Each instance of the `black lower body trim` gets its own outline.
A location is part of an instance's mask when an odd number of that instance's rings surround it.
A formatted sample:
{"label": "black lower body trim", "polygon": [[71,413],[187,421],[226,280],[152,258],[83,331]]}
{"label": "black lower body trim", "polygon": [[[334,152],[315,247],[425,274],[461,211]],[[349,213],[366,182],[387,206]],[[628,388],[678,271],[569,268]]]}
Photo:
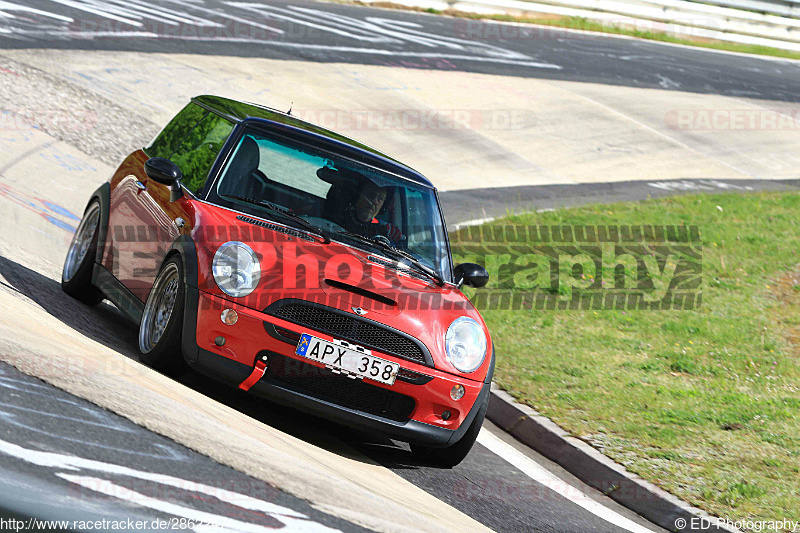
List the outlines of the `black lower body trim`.
{"label": "black lower body trim", "polygon": [[92,279],[92,284],[96,287],[118,308],[130,319],[137,325],[140,323],[145,304],[132,293],[103,266],[95,262]]}
{"label": "black lower body trim", "polygon": [[352,379],[336,373],[327,368],[321,368],[296,359],[290,358],[274,352],[262,351],[257,357],[266,356],[269,363],[267,372],[261,380],[285,389],[344,407],[399,422],[408,422],[417,402],[412,397],[389,389],[372,385],[358,379]]}
{"label": "black lower body trim", "polygon": [[185,293],[182,338],[182,350],[184,358],[190,364],[196,362],[199,356],[199,348],[197,344],[197,319],[199,311],[199,289],[190,285],[185,283]]}
{"label": "black lower body trim", "polygon": [[[490,384],[485,384],[478,399],[462,425],[455,431],[412,420],[401,422],[338,405],[266,379],[262,379],[251,388],[249,392],[274,402],[319,416],[341,424],[369,431],[374,431],[395,439],[415,444],[432,447],[445,447],[456,442],[466,431],[480,409],[481,403],[488,399]],[[197,361],[190,361],[190,366],[211,378],[236,387],[252,373],[252,367],[200,348]]]}

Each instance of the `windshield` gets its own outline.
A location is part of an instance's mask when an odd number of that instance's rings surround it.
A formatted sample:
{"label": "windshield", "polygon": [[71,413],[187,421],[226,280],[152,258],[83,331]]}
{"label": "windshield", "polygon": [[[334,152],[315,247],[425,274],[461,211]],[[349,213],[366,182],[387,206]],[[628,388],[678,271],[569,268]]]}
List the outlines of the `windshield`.
{"label": "windshield", "polygon": [[443,223],[433,190],[369,166],[323,151],[248,129],[240,140],[215,187],[214,193],[237,210],[272,219],[281,210],[290,214],[279,221],[292,225],[291,216],[297,216],[328,234],[332,238],[385,256],[385,245],[407,252],[424,265],[432,269],[445,279],[452,279]]}

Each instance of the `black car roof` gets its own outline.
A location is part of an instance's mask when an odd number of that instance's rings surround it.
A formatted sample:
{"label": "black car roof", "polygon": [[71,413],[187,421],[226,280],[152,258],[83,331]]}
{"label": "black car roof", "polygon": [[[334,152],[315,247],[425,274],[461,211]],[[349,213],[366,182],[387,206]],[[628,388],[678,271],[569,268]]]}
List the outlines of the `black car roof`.
{"label": "black car roof", "polygon": [[291,115],[278,110],[255,104],[242,102],[212,95],[203,95],[192,98],[193,102],[237,123],[250,122],[276,126],[304,134],[307,139],[315,139],[324,144],[334,144],[355,156],[363,162],[379,169],[393,173],[423,186],[433,187],[432,183],[420,173],[381,152],[338,133],[299,119]]}

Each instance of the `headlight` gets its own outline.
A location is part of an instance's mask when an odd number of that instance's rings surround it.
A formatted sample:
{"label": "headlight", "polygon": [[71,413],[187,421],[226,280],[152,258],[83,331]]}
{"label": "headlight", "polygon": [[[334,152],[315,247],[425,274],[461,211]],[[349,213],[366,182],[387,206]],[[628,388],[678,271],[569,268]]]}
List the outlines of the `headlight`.
{"label": "headlight", "polygon": [[447,357],[454,367],[460,371],[466,373],[472,372],[480,366],[485,358],[487,342],[483,329],[480,324],[470,317],[459,317],[453,321],[447,330],[445,340]]}
{"label": "headlight", "polygon": [[260,267],[257,256],[251,248],[242,242],[231,241],[224,244],[217,250],[212,263],[212,270],[214,279],[221,290],[232,297],[245,297],[254,291],[260,279]]}

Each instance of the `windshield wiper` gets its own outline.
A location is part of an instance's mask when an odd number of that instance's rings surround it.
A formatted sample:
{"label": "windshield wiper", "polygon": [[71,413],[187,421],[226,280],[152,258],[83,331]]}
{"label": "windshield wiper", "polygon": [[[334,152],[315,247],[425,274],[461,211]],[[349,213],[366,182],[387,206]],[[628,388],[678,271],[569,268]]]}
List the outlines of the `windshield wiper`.
{"label": "windshield wiper", "polygon": [[270,202],[234,195],[220,194],[221,197],[226,198],[243,201],[255,205],[266,208],[298,223],[306,230],[317,235],[323,239],[323,244],[327,244],[332,241],[328,232],[304,219],[300,216]]}
{"label": "windshield wiper", "polygon": [[433,279],[439,286],[444,286],[444,279],[434,270],[420,262],[415,256],[407,252],[380,241],[371,239],[359,234],[345,231],[340,233],[344,235],[377,247],[395,257],[408,260],[414,268]]}

